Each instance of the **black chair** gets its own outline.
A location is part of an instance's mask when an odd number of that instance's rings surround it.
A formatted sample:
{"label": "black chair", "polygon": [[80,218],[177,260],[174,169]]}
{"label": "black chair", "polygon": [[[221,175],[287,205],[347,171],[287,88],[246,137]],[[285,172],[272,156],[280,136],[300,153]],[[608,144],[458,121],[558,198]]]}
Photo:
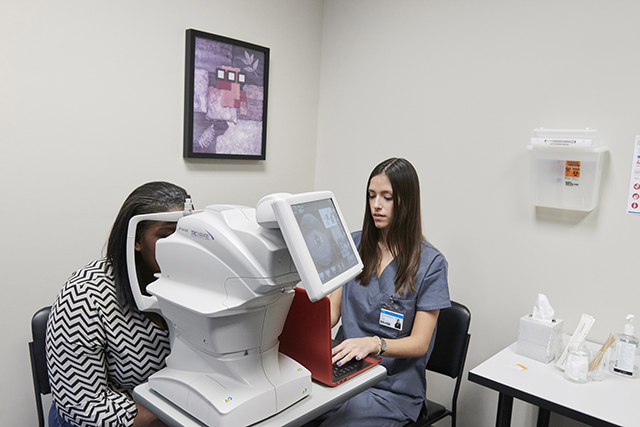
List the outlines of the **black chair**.
{"label": "black chair", "polygon": [[31,324],[33,341],[29,343],[29,349],[36,402],[37,411],[39,426],[44,427],[44,414],[42,400],[42,396],[50,393],[51,391],[48,378],[46,356],[45,343],[46,328],[51,306],[40,309],[36,312],[32,318]]}
{"label": "black chair", "polygon": [[436,336],[433,350],[427,365],[427,370],[451,377],[455,381],[450,409],[427,398],[426,404],[417,420],[404,427],[426,427],[451,415],[451,427],[456,427],[456,417],[457,401],[470,339],[469,329],[471,317],[470,311],[463,304],[451,301],[451,307],[440,311],[438,319]]}

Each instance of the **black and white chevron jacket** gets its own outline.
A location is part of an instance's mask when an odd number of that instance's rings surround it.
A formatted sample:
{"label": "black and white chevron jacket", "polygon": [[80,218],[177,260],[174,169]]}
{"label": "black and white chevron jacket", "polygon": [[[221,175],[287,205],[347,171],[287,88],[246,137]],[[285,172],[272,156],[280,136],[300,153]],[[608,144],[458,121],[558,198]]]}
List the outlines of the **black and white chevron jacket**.
{"label": "black and white chevron jacket", "polygon": [[164,362],[170,351],[168,333],[154,324],[136,309],[122,309],[117,300],[112,265],[105,259],[99,259],[75,272],[63,287],[52,307],[47,329],[46,344],[49,377],[53,400],[60,414],[65,420],[83,427],[103,426],[108,427],[131,426],[137,411],[130,395],[134,387],[146,381],[149,376],[164,367]]}

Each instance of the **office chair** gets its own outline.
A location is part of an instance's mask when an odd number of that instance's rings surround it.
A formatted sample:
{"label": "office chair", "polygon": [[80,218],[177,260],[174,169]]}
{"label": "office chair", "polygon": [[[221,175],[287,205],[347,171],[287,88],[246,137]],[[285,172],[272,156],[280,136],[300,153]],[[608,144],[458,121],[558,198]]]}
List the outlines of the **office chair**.
{"label": "office chair", "polygon": [[451,415],[451,427],[456,427],[456,417],[457,401],[470,339],[469,329],[471,317],[470,312],[464,305],[451,300],[451,307],[440,311],[437,326],[436,336],[433,350],[427,365],[427,370],[448,376],[455,380],[450,410],[438,403],[427,399],[419,417],[415,422],[409,423],[404,427],[426,427]]}
{"label": "office chair", "polygon": [[46,328],[51,306],[40,309],[36,312],[32,318],[31,324],[33,341],[29,343],[29,349],[36,402],[36,405],[38,417],[39,427],[45,427],[44,414],[42,402],[42,396],[50,393],[51,391],[48,378],[46,356],[45,343]]}

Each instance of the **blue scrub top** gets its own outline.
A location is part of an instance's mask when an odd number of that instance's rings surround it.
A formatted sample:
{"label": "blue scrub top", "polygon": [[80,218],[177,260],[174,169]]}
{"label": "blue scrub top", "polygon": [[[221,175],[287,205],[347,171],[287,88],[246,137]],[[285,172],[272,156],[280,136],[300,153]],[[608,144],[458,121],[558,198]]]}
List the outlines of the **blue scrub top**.
{"label": "blue scrub top", "polygon": [[[420,266],[418,271],[416,284],[417,292],[410,294],[399,295],[395,293],[396,264],[393,260],[384,270],[379,278],[375,272],[367,286],[363,286],[354,279],[343,286],[342,294],[341,315],[344,338],[353,338],[371,336],[393,339],[408,337],[411,333],[416,311],[428,311],[450,307],[450,301],[447,277],[447,262],[444,255],[424,239],[421,248]],[[434,330],[428,351],[422,358],[384,358],[382,363],[388,371],[387,378],[375,386],[379,394],[383,394],[386,401],[395,406],[410,418],[415,419],[421,410],[426,395],[426,380],[425,375],[426,365],[433,348],[435,337]],[[383,308],[396,317],[402,316],[402,329],[381,325],[381,312]],[[360,246],[361,232],[354,232],[352,236],[356,245]]]}

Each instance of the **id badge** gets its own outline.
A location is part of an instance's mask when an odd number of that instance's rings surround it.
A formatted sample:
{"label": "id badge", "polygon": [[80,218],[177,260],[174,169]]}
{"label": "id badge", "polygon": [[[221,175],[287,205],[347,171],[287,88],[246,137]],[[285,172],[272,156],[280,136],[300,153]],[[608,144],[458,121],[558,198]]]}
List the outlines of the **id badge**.
{"label": "id badge", "polygon": [[379,324],[386,327],[396,330],[402,330],[404,321],[404,314],[400,313],[396,308],[388,304],[383,303],[381,307]]}

